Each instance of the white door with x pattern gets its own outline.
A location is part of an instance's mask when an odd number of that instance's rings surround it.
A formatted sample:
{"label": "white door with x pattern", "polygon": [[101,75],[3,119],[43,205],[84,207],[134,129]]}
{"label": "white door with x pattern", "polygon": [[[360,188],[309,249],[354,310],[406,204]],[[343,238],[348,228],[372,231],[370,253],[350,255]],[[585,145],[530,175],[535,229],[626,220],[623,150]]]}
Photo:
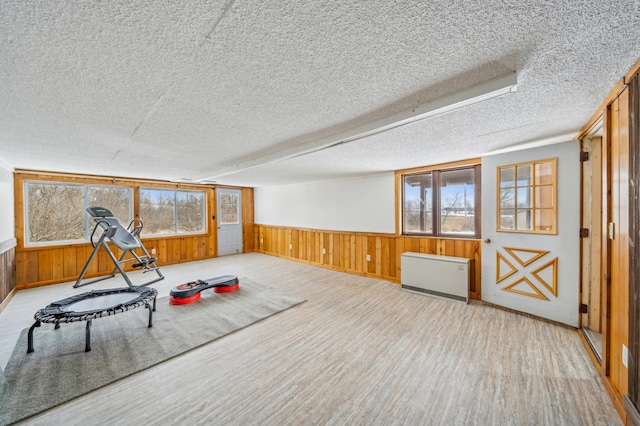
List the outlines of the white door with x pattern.
{"label": "white door with x pattern", "polygon": [[491,303],[577,327],[578,323],[579,287],[580,169],[578,140],[564,143],[484,157],[482,161],[482,299]]}

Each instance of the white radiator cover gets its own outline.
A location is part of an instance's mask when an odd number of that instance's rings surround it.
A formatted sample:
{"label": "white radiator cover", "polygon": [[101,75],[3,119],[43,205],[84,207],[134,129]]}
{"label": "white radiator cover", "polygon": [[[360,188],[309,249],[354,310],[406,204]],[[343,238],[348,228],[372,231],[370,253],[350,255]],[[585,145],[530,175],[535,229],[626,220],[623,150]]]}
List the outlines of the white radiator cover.
{"label": "white radiator cover", "polygon": [[469,286],[469,265],[470,259],[409,252],[401,254],[401,284],[403,290],[439,297],[468,302]]}

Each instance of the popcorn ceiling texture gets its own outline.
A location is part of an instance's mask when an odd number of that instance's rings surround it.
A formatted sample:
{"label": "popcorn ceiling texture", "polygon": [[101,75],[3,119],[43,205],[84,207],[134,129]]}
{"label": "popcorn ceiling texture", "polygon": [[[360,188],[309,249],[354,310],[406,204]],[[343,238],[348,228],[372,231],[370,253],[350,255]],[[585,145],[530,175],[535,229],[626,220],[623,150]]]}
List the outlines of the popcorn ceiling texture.
{"label": "popcorn ceiling texture", "polygon": [[640,0],[528,1],[515,0],[373,1],[228,0],[224,1],[64,1],[0,0],[0,161],[17,168],[161,179],[205,178],[240,163],[261,162],[267,156],[397,113],[515,70],[518,75],[518,92],[319,152],[259,166],[215,179],[220,183],[256,186],[332,179],[420,166],[482,155],[494,150],[548,138],[569,139],[583,126],[615,84],[640,57]]}

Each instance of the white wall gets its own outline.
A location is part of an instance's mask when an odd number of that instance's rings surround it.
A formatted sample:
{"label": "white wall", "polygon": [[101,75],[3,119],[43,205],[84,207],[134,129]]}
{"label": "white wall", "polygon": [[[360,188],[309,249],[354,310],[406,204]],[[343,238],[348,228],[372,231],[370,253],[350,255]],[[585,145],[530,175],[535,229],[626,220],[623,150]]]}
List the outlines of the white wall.
{"label": "white wall", "polygon": [[255,220],[257,224],[328,230],[379,233],[395,233],[394,201],[395,185],[394,172],[381,175],[333,181],[261,187],[255,189]]}
{"label": "white wall", "polygon": [[13,247],[15,235],[14,208],[14,194],[13,187],[14,185],[13,170],[10,169],[0,161],[0,247],[2,247],[4,243],[9,243],[7,244]]}

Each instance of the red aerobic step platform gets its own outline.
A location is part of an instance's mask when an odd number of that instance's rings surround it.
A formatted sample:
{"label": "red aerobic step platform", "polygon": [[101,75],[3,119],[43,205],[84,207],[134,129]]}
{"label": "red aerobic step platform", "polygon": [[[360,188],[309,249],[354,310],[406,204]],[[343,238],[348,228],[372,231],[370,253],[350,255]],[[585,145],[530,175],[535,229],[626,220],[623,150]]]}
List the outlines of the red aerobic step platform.
{"label": "red aerobic step platform", "polygon": [[199,280],[185,283],[173,288],[170,293],[169,301],[171,305],[183,305],[193,303],[199,300],[201,296],[201,292],[206,289],[213,288],[215,293],[227,293],[237,291],[239,288],[239,281],[236,275],[226,275],[204,280]]}

